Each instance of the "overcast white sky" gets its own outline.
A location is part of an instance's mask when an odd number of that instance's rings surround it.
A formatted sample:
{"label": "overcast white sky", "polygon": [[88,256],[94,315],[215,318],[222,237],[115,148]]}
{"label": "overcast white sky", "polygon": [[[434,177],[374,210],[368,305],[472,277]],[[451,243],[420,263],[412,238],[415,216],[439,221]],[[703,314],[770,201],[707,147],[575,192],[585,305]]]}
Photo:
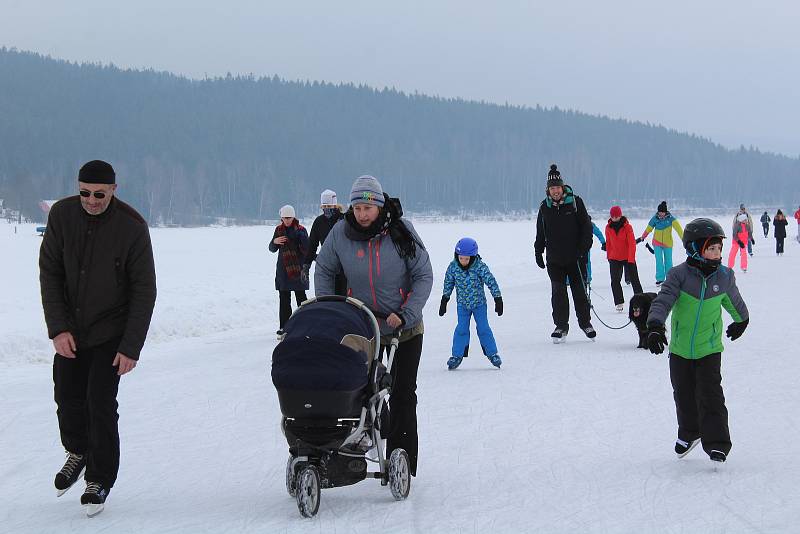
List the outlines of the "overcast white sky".
{"label": "overcast white sky", "polygon": [[425,93],[516,104],[553,106],[656,123],[708,137],[727,146],[751,145],[796,157],[800,154],[800,1],[692,0],[605,0],[529,2],[517,1],[378,1],[136,0],[123,3],[110,0],[0,0],[0,45],[34,51],[69,60],[111,62],[124,67],[150,67],[195,77],[230,73],[276,74],[284,78],[355,82]]}

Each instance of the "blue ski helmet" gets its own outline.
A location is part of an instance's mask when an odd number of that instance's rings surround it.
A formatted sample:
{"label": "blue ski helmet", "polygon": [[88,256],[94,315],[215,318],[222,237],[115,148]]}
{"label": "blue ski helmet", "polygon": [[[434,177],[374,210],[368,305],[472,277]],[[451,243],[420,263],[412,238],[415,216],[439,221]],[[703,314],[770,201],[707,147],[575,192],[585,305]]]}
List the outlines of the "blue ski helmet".
{"label": "blue ski helmet", "polygon": [[459,240],[455,248],[455,252],[457,255],[468,256],[476,256],[478,253],[478,246],[477,242],[473,238],[466,237]]}

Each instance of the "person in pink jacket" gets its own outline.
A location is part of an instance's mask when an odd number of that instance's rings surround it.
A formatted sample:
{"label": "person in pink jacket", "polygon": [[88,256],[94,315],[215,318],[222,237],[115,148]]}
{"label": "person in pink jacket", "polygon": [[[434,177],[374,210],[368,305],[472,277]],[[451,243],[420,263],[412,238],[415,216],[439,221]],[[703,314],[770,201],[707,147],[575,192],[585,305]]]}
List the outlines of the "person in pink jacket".
{"label": "person in pink jacket", "polygon": [[741,258],[740,263],[742,272],[747,272],[748,263],[747,244],[750,238],[750,233],[747,226],[747,215],[741,212],[735,220],[732,233],[733,237],[727,266],[732,269],[735,263],[736,253],[739,252]]}

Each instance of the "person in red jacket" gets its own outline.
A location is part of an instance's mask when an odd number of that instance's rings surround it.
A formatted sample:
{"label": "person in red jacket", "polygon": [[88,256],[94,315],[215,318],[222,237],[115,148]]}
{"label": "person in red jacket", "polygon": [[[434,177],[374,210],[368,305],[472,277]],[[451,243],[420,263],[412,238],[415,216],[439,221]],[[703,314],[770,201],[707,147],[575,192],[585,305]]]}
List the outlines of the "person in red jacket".
{"label": "person in red jacket", "polygon": [[605,230],[607,256],[610,266],[611,286],[616,310],[621,313],[624,309],[624,298],[621,283],[622,275],[624,271],[631,284],[635,294],[644,292],[639,280],[635,257],[636,253],[636,241],[632,227],[619,206],[613,206],[610,210],[610,218]]}
{"label": "person in red jacket", "polygon": [[794,218],[796,219],[798,226],[797,241],[800,242],[800,208],[798,208],[798,209],[794,214]]}

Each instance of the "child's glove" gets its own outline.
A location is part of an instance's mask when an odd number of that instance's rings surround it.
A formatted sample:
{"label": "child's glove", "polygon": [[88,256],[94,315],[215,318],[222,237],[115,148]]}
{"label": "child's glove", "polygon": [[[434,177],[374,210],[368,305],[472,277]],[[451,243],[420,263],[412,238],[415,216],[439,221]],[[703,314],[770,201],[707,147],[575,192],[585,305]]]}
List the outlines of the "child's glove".
{"label": "child's glove", "polygon": [[636,239],[636,244],[637,244],[641,243],[644,239],[643,237],[640,237]]}
{"label": "child's glove", "polygon": [[755,242],[755,241],[753,237],[751,237],[750,240],[751,244],[753,244],[754,246]]}
{"label": "child's glove", "polygon": [[447,304],[449,300],[450,299],[446,296],[442,296],[442,297],[439,310],[439,316],[444,316],[446,312]]}
{"label": "child's glove", "polygon": [[499,317],[503,315],[503,302],[502,297],[496,297],[494,298],[495,306],[495,311]]}
{"label": "child's glove", "polygon": [[601,244],[601,249],[602,251],[606,251],[607,249],[607,247],[606,243],[602,243],[604,244]]}
{"label": "child's glove", "polygon": [[536,263],[539,267],[541,269],[545,269],[546,267],[543,256],[541,253],[536,253],[535,256]]}
{"label": "child's glove", "polygon": [[745,248],[745,244],[739,239],[737,239],[737,243],[740,248]]}
{"label": "child's glove", "polygon": [[662,354],[666,345],[668,345],[668,341],[665,334],[666,331],[663,325],[654,324],[652,325],[648,325],[647,346],[651,353],[656,354]]}
{"label": "child's glove", "polygon": [[747,327],[750,319],[745,319],[744,321],[731,323],[728,327],[726,331],[726,336],[733,341],[739,338],[743,333]]}

